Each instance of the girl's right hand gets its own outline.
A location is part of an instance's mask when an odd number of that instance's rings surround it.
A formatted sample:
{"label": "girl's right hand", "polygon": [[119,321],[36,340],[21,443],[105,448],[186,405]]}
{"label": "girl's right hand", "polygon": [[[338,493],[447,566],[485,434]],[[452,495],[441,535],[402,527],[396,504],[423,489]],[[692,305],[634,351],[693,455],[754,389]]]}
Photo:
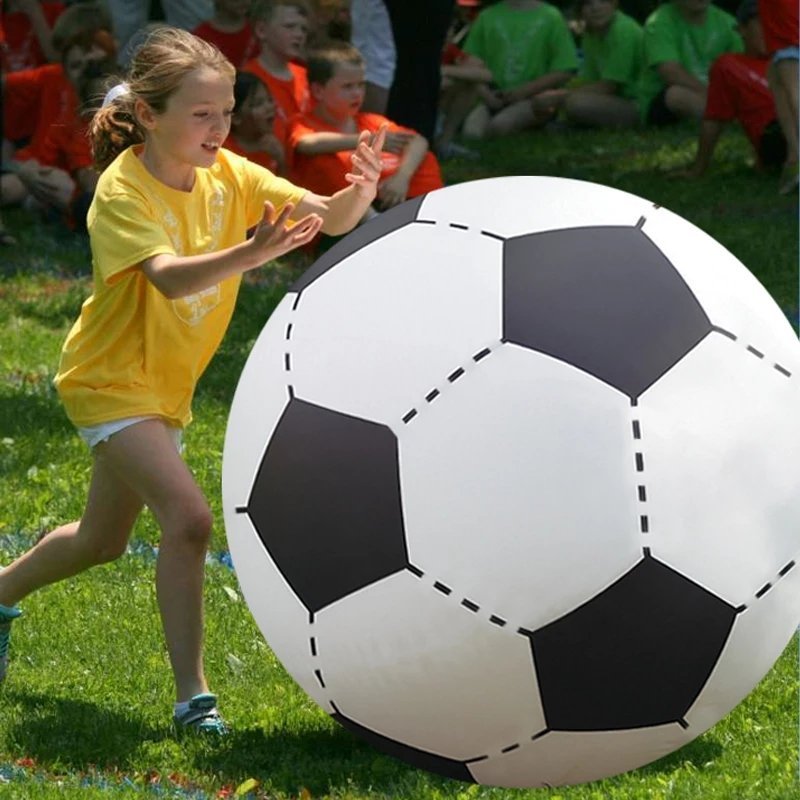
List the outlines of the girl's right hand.
{"label": "girl's right hand", "polygon": [[275,208],[269,201],[265,201],[263,218],[258,224],[249,244],[257,259],[259,264],[272,260],[310,242],[320,231],[323,220],[318,214],[312,213],[289,226],[289,218],[294,208],[293,203],[287,203],[276,217]]}

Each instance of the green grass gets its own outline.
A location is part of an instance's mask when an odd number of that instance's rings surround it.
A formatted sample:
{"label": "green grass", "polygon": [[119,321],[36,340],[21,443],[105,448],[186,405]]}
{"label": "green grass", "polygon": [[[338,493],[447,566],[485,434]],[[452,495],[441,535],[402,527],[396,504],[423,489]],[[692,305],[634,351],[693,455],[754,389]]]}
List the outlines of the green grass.
{"label": "green grass", "polygon": [[[222,744],[176,743],[168,727],[172,690],[154,596],[152,558],[131,556],[39,592],[25,601],[26,618],[15,629],[13,670],[0,698],[0,798],[67,798],[173,796],[191,791],[212,797],[256,780],[252,796],[461,800],[466,798],[576,800],[790,800],[798,797],[798,666],[796,638],[761,685],[728,717],[682,750],[655,764],[609,780],[569,789],[518,791],[472,787],[426,774],[379,754],[338,727],[298,689],[264,643],[239,593],[234,574],[217,563],[209,565],[207,587],[207,670],[235,732]],[[90,287],[86,243],[29,222],[19,213],[7,213],[6,220],[22,242],[13,252],[2,251],[0,286],[0,564],[16,554],[41,529],[81,514],[90,464],[89,457],[67,421],[51,385],[61,343]],[[447,163],[448,182],[508,174],[549,174],[593,180],[637,193],[686,217],[723,243],[757,275],[795,325],[798,316],[797,199],[777,197],[775,179],[752,172],[744,139],[734,134],[723,139],[718,166],[703,181],[687,182],[669,179],[665,172],[690,160],[693,144],[689,128],[656,133],[572,133],[519,138],[482,145],[483,161]],[[187,432],[187,458],[221,521],[219,486],[223,434],[232,393],[252,343],[299,266],[289,261],[281,273],[264,273],[257,284],[245,284],[229,334],[197,391],[194,422]],[[147,513],[135,530],[136,541],[157,544],[158,531]],[[226,549],[220,522],[211,543],[214,551]]]}

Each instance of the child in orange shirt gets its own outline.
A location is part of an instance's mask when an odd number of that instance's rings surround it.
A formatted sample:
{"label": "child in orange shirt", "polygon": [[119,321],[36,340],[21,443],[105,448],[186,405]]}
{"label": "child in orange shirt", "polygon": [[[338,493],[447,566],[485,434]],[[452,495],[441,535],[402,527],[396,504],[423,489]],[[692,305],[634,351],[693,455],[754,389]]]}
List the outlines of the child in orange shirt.
{"label": "child in orange shirt", "polygon": [[396,125],[382,115],[360,112],[364,96],[365,69],[363,59],[357,49],[345,42],[330,42],[327,46],[311,53],[307,61],[310,90],[315,103],[314,112],[295,117],[289,125],[290,166],[293,179],[317,192],[326,193],[337,190],[347,185],[346,175],[350,172],[350,157],[363,130],[375,132],[382,126],[389,126],[382,156],[382,169],[375,206],[377,210],[383,210],[398,204],[409,198],[424,194],[443,185],[438,161],[428,148],[427,140],[416,132]]}
{"label": "child in orange shirt", "polygon": [[66,7],[64,3],[34,0],[9,0],[5,4],[0,23],[3,30],[4,43],[3,70],[10,72],[36,68],[49,62],[57,60],[58,56],[53,48],[51,39],[53,26]]}
{"label": "child in orange shirt", "polygon": [[[10,139],[30,138],[26,146],[16,151],[0,177],[0,198],[3,206],[20,204],[29,197],[40,206],[52,206],[60,210],[68,209],[76,188],[76,181],[58,157],[59,145],[54,143],[54,136],[68,142],[75,139],[83,129],[79,114],[77,88],[88,63],[114,58],[115,46],[110,33],[110,23],[94,4],[81,4],[69,8],[58,20],[53,31],[53,45],[60,54],[61,62],[7,75],[4,80],[4,116],[5,134]],[[84,190],[89,191],[92,187],[88,178]],[[75,173],[83,167],[75,165]],[[62,132],[56,126],[66,128]]]}
{"label": "child in orange shirt", "polygon": [[266,84],[277,107],[274,132],[280,141],[285,141],[288,120],[296,114],[308,111],[310,100],[306,69],[296,62],[303,58],[309,27],[309,9],[303,0],[253,0],[250,16],[255,36],[260,46],[259,55],[245,64],[244,70],[253,73]]}
{"label": "child in orange shirt", "polygon": [[247,17],[251,4],[251,0],[214,0],[214,17],[203,22],[193,30],[193,34],[213,44],[239,69],[257,54],[257,46],[251,25]]}
{"label": "child in orange shirt", "polygon": [[283,145],[274,134],[273,125],[277,109],[266,85],[250,72],[237,72],[234,88],[235,106],[231,121],[231,129],[224,146],[228,149],[252,161],[265,167],[275,174],[282,175],[286,173],[286,159]]}

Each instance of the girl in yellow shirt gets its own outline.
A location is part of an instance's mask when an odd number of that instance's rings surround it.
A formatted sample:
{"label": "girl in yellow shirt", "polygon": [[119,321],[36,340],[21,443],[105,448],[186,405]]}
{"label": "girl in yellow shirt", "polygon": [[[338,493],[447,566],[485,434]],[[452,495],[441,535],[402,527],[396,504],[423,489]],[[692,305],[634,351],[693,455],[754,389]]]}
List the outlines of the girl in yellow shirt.
{"label": "girl in yellow shirt", "polygon": [[180,727],[222,733],[226,730],[206,682],[202,660],[204,562],[213,523],[207,501],[179,454],[180,431],[191,420],[191,402],[196,383],[219,344],[231,318],[241,274],[309,242],[320,230],[337,236],[352,229],[375,199],[385,130],[361,136],[347,187],[329,198],[315,195],[224,149],[233,109],[234,66],[213,46],[178,28],[160,28],[153,32],[134,55],[126,82],[114,88],[93,120],[91,131],[96,165],[102,171],[87,221],[91,240],[94,286],[64,344],[56,384],[69,416],[91,448],[95,460],[83,518],[57,528],[0,573],[0,681],[5,677],[11,621],[21,614],[15,604],[36,589],[122,555],[134,523],[145,504],[151,509],[162,531],[156,573],[157,596],[176,687],[175,723]]}

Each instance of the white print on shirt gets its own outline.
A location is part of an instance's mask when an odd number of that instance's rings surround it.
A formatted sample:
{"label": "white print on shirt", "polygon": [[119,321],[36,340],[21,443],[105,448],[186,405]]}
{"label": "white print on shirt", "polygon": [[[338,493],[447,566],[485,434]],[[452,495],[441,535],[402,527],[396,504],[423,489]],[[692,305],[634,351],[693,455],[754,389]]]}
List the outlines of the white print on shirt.
{"label": "white print on shirt", "polygon": [[[178,317],[188,325],[195,326],[221,302],[221,291],[219,283],[200,292],[191,294],[172,301],[173,309]],[[208,243],[198,252],[215,252],[219,247],[223,224],[224,199],[222,190],[217,186],[208,202]],[[177,219],[170,208],[162,203],[162,220],[176,254],[180,256],[185,254],[185,247],[180,235],[180,227]]]}
{"label": "white print on shirt", "polygon": [[504,81],[504,85],[515,87],[524,81],[526,77],[525,72],[529,52],[535,46],[535,42],[544,23],[543,20],[538,19],[526,24],[524,35],[520,37],[518,31],[516,40],[512,41],[504,27],[498,26],[496,32],[503,42],[503,48],[505,52],[504,64],[501,70],[502,75],[497,77]]}

